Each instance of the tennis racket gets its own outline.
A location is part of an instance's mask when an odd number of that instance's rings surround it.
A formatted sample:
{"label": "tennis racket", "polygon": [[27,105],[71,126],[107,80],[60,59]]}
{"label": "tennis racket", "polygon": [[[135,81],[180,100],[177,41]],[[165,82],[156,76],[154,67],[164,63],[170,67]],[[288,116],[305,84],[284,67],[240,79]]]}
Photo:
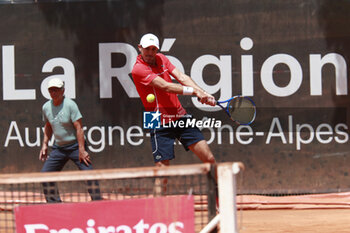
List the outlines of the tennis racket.
{"label": "tennis racket", "polygon": [[[240,125],[248,125],[252,123],[255,119],[256,115],[256,106],[252,99],[248,97],[237,95],[239,96],[230,97],[232,98],[222,101],[216,101],[216,105],[220,106],[233,121]],[[224,106],[223,105],[221,105],[226,103],[228,105]]]}

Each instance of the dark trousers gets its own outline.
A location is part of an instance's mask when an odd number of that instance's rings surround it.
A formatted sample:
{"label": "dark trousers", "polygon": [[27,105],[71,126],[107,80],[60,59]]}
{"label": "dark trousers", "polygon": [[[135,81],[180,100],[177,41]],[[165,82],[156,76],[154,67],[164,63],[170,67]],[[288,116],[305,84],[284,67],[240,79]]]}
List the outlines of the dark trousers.
{"label": "dark trousers", "polygon": [[[74,144],[62,147],[54,146],[53,145],[52,150],[44,164],[41,172],[46,172],[61,171],[65,165],[69,161],[67,160],[72,160],[77,167],[81,170],[92,170],[92,164],[86,165],[83,161],[82,164],[79,160],[79,147],[78,143],[74,143]],[[47,202],[52,203],[62,202],[59,193],[56,182],[45,182],[47,183],[42,183],[43,189],[44,194]],[[88,180],[87,183],[88,191],[90,195],[92,200],[102,200],[102,199],[99,187],[99,182],[95,180]]]}

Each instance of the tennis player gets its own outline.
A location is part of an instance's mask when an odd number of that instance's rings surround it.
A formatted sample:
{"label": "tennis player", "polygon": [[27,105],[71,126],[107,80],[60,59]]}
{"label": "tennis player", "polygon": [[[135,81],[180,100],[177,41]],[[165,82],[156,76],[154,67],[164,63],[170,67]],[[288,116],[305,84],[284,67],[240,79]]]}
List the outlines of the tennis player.
{"label": "tennis player", "polygon": [[[40,149],[39,159],[45,162],[41,171],[44,172],[61,171],[69,159],[72,160],[80,170],[91,170],[92,168],[90,156],[86,149],[86,145],[84,137],[84,132],[82,126],[82,116],[76,103],[72,100],[64,96],[64,82],[58,78],[53,78],[48,83],[48,90],[52,99],[46,102],[42,107],[43,119],[45,123],[44,130],[44,137],[41,150]],[[55,182],[44,183],[44,192],[47,202],[61,202],[61,200]],[[88,181],[88,191],[93,201],[94,200],[101,200],[99,185],[97,181]],[[48,157],[48,143],[52,136],[54,134],[55,140],[50,154]]]}
{"label": "tennis player", "polygon": [[[203,162],[215,163],[215,159],[209,147],[200,130],[196,127],[184,128],[178,127],[163,127],[165,122],[168,126],[170,121],[185,121],[190,117],[179,101],[178,95],[188,95],[197,96],[201,103],[213,106],[215,105],[215,100],[213,96],[207,93],[202,89],[188,76],[177,69],[162,53],[158,53],[159,47],[159,42],[158,37],[150,33],[142,36],[138,48],[140,52],[134,65],[132,72],[132,76],[137,90],[146,111],[151,111],[160,112],[162,125],[160,129],[152,129],[151,134],[151,139],[154,161],[157,166],[168,166],[171,160],[175,158],[174,151],[174,142],[176,138],[181,142],[186,151],[190,150]],[[146,98],[148,94],[154,94],[156,100],[151,103],[147,102]],[[172,82],[170,75],[172,75],[180,84]]]}

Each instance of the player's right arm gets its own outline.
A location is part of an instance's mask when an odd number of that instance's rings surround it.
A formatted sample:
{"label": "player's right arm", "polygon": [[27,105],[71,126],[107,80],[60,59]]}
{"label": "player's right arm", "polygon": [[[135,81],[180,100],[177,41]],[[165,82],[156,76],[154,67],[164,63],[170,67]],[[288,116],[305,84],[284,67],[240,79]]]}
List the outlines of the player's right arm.
{"label": "player's right arm", "polygon": [[48,121],[45,123],[44,130],[44,138],[42,143],[42,147],[40,151],[39,158],[39,160],[44,161],[47,159],[48,145],[48,143],[52,136],[53,132],[52,133],[52,128],[49,122]]}
{"label": "player's right arm", "polygon": [[182,94],[183,92],[183,86],[180,84],[178,84],[170,82],[165,81],[164,79],[158,76],[154,78],[149,85],[156,88],[169,93]]}
{"label": "player's right arm", "polygon": [[[149,85],[166,92],[178,94],[184,95],[184,85],[179,84],[165,81],[164,79],[158,76],[153,79]],[[197,96],[201,101],[203,103],[214,106],[215,104],[215,100],[213,96],[209,94],[204,91],[199,87],[187,76],[186,83],[189,86],[193,87],[193,95]]]}
{"label": "player's right arm", "polygon": [[176,80],[180,82],[183,86],[192,87],[193,89],[193,94],[197,96],[200,100],[200,102],[206,104],[210,105],[215,106],[215,98],[211,95],[205,91],[195,83],[193,79],[189,76],[182,72],[176,68],[174,68],[172,72],[172,74]]}

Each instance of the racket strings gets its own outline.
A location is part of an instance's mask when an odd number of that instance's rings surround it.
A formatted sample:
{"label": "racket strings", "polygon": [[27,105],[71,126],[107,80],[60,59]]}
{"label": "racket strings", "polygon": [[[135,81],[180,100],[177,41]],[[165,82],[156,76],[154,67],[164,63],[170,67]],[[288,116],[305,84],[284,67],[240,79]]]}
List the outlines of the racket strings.
{"label": "racket strings", "polygon": [[231,118],[235,121],[239,122],[241,124],[248,124],[254,120],[255,116],[255,107],[254,105],[250,100],[243,97],[238,97],[240,98],[235,98],[231,100],[228,106],[228,111],[230,112]]}

